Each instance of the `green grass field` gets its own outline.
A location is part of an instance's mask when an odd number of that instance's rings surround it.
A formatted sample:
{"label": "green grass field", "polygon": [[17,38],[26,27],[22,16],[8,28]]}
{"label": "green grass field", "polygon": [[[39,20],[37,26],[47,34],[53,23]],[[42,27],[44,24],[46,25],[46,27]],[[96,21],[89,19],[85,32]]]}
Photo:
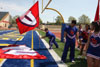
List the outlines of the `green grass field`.
{"label": "green grass field", "polygon": [[[76,48],[75,53],[75,63],[73,63],[69,62],[69,53],[68,51],[68,56],[66,60],[67,60],[66,65],[67,63],[68,67],[87,67],[87,63],[85,59],[84,58],[80,59],[77,59],[77,58],[79,54],[79,52]],[[57,50],[53,44],[53,47],[54,51],[61,57],[63,52],[64,46],[65,44],[60,41],[61,40],[56,39],[57,43],[59,44],[59,48]],[[45,32],[38,30],[40,31],[38,31],[41,36],[44,36],[45,34]],[[49,39],[47,38],[44,39],[49,43]]]}

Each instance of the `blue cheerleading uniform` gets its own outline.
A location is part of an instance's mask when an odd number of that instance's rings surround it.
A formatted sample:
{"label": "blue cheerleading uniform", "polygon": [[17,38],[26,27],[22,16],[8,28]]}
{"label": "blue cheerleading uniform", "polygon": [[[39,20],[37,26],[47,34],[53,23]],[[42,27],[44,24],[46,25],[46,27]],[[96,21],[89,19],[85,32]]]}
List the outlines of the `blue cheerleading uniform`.
{"label": "blue cheerleading uniform", "polygon": [[75,39],[76,35],[76,34],[78,30],[76,27],[66,26],[65,31],[67,33],[66,37],[66,41],[63,53],[61,60],[65,62],[66,60],[67,55],[68,51],[69,47],[70,49],[70,61],[74,60],[75,50],[75,43],[76,37]]}
{"label": "blue cheerleading uniform", "polygon": [[54,43],[57,49],[59,47],[56,41],[55,42],[56,37],[52,32],[48,31],[47,33],[46,31],[46,38],[47,36],[50,40],[49,39],[49,44],[51,47]]}
{"label": "blue cheerleading uniform", "polygon": [[83,30],[81,28],[79,31],[78,29],[79,35],[79,40],[82,40],[82,32]]}
{"label": "blue cheerleading uniform", "polygon": [[94,34],[94,32],[90,37],[90,42],[87,52],[87,56],[97,59],[100,59],[100,31],[98,34]]}

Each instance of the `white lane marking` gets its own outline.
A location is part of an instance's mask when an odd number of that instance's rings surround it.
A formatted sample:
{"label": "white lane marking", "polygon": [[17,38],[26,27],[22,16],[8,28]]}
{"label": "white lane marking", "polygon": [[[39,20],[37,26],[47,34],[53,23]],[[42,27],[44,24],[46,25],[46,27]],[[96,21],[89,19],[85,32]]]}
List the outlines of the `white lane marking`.
{"label": "white lane marking", "polygon": [[2,67],[3,63],[8,59],[4,59],[0,64],[0,67]]}

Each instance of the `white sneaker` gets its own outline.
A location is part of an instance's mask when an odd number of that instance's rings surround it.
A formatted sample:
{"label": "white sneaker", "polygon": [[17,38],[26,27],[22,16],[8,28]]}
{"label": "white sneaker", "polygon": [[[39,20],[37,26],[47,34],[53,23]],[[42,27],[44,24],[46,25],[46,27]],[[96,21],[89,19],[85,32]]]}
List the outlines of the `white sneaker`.
{"label": "white sneaker", "polygon": [[60,63],[65,63],[65,62],[61,60]]}
{"label": "white sneaker", "polygon": [[75,61],[73,60],[70,62],[75,63]]}
{"label": "white sneaker", "polygon": [[52,46],[50,46],[49,49],[52,49]]}
{"label": "white sneaker", "polygon": [[81,56],[76,57],[79,59],[83,57]]}
{"label": "white sneaker", "polygon": [[80,50],[80,48],[77,48],[77,50]]}

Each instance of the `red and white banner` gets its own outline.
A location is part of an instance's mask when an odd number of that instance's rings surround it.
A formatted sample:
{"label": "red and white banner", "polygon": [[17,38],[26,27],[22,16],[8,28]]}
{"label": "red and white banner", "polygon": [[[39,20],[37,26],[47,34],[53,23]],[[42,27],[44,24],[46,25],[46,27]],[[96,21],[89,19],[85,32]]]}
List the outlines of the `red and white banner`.
{"label": "red and white banner", "polygon": [[38,0],[25,14],[18,18],[16,20],[19,30],[20,34],[21,34],[34,29],[34,28],[38,27],[39,23],[39,13]]}
{"label": "red and white banner", "polygon": [[35,51],[34,50],[30,50],[32,49],[24,45],[10,45],[10,46],[0,49],[0,58],[5,59],[46,59],[46,56],[41,55]]}
{"label": "red and white banner", "polygon": [[95,21],[99,21],[99,4],[100,0],[98,0],[98,3],[96,13],[94,20]]}

